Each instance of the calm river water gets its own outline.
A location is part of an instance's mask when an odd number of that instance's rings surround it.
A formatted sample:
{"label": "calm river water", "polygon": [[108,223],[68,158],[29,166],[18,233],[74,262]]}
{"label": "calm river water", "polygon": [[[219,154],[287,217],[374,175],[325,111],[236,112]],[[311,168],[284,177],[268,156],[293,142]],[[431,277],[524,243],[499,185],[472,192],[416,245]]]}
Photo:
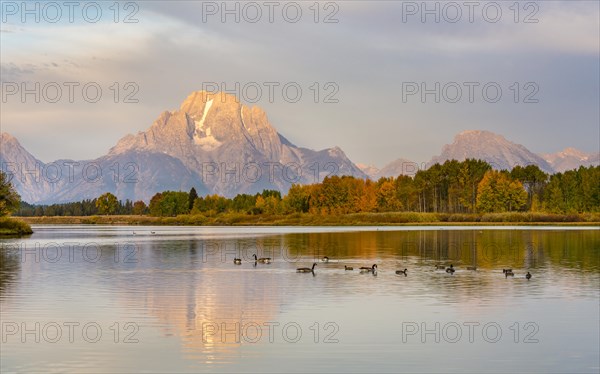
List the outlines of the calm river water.
{"label": "calm river water", "polygon": [[[3,372],[119,372],[479,372],[599,372],[600,234],[599,228],[539,227],[408,227],[392,228],[360,227],[344,228],[308,227],[135,227],[103,226],[36,226],[30,238],[0,240],[0,294],[2,333],[0,366]],[[297,273],[295,268],[311,266],[316,261],[315,273]],[[360,273],[359,267],[377,264],[377,273]],[[252,255],[272,258],[271,264],[254,263]],[[435,268],[452,264],[457,271],[452,275]],[[501,270],[512,267],[515,276],[506,277]],[[395,274],[395,270],[407,268],[407,276]],[[234,265],[233,258],[242,258],[242,265]],[[529,281],[524,277],[528,271],[534,276]]]}

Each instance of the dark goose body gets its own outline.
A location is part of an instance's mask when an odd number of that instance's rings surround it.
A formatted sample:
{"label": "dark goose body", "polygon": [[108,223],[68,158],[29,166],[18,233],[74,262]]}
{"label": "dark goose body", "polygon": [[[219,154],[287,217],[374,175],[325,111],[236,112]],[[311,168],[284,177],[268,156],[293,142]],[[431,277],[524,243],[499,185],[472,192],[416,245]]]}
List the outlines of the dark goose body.
{"label": "dark goose body", "polygon": [[271,260],[271,258],[257,258],[257,256],[255,253],[253,256],[255,260],[255,262],[267,264],[270,264]]}
{"label": "dark goose body", "polygon": [[373,264],[372,267],[361,267],[360,270],[362,272],[373,272],[373,273],[377,271],[377,265],[375,264]]}
{"label": "dark goose body", "polygon": [[299,273],[313,273],[314,271],[314,269],[317,264],[318,263],[313,263],[312,268],[302,267],[304,268],[298,268],[297,271]]}

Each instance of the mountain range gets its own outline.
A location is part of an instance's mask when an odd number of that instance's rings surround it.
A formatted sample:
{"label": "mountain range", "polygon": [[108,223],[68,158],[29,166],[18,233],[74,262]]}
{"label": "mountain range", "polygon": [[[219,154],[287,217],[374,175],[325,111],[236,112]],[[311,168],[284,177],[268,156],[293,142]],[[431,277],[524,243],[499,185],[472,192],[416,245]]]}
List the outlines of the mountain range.
{"label": "mountain range", "polygon": [[592,153],[586,153],[573,148],[566,148],[565,150],[550,154],[535,154],[522,145],[509,141],[501,135],[492,132],[480,130],[468,130],[457,134],[451,144],[444,145],[440,154],[432,157],[429,162],[421,164],[402,158],[396,160],[379,169],[371,165],[357,164],[370,178],[376,180],[380,178],[401,175],[414,175],[415,171],[426,168],[436,163],[440,163],[454,159],[460,161],[470,158],[485,160],[495,169],[500,170],[505,169],[509,170],[516,166],[536,165],[547,173],[563,172],[567,170],[575,169],[581,166],[595,166],[600,165],[600,152]]}
{"label": "mountain range", "polygon": [[7,133],[0,133],[0,169],[11,175],[11,180],[24,201],[40,204],[67,202],[95,198],[108,191],[122,199],[149,201],[156,192],[171,190],[187,191],[194,186],[200,195],[215,194],[231,197],[241,193],[253,194],[264,189],[276,189],[285,193],[293,183],[306,184],[320,182],[327,176],[333,174],[375,179],[403,174],[412,175],[420,168],[450,159],[476,158],[485,160],[497,169],[506,169],[518,165],[536,164],[546,172],[562,171],[584,165],[599,165],[600,153],[589,154],[570,148],[554,154],[540,155],[531,152],[521,145],[510,142],[500,135],[485,131],[465,131],[456,136],[453,143],[443,147],[441,154],[432,158],[428,164],[419,165],[406,159],[398,159],[382,168],[353,163],[338,146],[318,151],[293,145],[271,125],[264,110],[256,106],[248,107],[229,94],[198,91],[189,95],[177,110],[163,112],[146,131],[126,135],[105,155],[93,160],[59,160],[49,163],[42,162],[22,147],[16,138]]}

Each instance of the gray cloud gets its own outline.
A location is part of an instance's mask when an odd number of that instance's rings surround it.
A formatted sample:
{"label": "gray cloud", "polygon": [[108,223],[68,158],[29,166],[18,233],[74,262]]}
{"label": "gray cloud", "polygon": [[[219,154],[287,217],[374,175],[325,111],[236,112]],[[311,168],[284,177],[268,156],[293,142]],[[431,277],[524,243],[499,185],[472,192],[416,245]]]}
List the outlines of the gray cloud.
{"label": "gray cloud", "polygon": [[[295,24],[283,22],[202,22],[201,2],[140,2],[139,24],[81,25],[48,25],[10,35],[10,40],[2,36],[2,79],[18,80],[99,82],[107,93],[112,82],[135,82],[139,87],[139,105],[113,104],[108,99],[93,105],[85,102],[31,105],[10,102],[3,107],[2,130],[13,133],[42,158],[48,160],[61,157],[90,158],[102,154],[123,135],[146,129],[162,111],[175,109],[187,95],[207,82],[226,83],[231,89],[235,82],[298,82],[303,89],[303,99],[294,104],[285,102],[279,93],[272,104],[265,96],[256,104],[264,107],[276,129],[294,142],[314,149],[340,145],[353,161],[381,165],[400,157],[425,162],[458,132],[467,129],[484,129],[497,132],[538,152],[551,152],[571,145],[590,152],[598,149],[598,122],[599,80],[597,2],[539,3],[538,24],[516,24],[509,18],[495,25],[487,22],[436,23],[402,22],[401,2],[339,2],[338,24],[314,24],[311,13]],[[503,88],[503,100],[495,104],[486,103],[479,94],[475,103],[420,102],[415,98],[402,103],[402,83],[469,82],[496,82]],[[310,88],[313,83],[335,82],[339,87],[338,104],[314,103]],[[534,81],[539,87],[538,104],[514,104],[510,87],[519,81],[522,102],[523,84]],[[50,139],[60,133],[66,142],[61,148],[49,146],[39,139]]]}
{"label": "gray cloud", "polygon": [[39,69],[34,65],[28,64],[23,66],[19,66],[13,63],[0,63],[0,81],[13,81],[22,80],[26,75],[30,75],[34,73],[34,69],[35,70]]}

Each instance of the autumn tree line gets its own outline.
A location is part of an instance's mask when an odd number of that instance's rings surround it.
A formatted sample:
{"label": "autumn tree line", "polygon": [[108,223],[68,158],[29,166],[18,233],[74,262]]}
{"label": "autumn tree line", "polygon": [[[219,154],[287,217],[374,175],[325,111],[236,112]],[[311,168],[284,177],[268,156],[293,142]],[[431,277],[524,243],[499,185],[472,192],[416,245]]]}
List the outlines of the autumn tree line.
{"label": "autumn tree line", "polygon": [[413,176],[401,175],[397,177],[382,178],[377,181],[365,180],[349,176],[330,176],[319,183],[308,185],[292,185],[285,197],[278,191],[268,190],[255,194],[239,194],[232,199],[217,195],[199,196],[193,187],[189,192],[175,191],[166,191],[155,194],[147,205],[144,201],[119,201],[114,195],[107,193],[95,199],[73,203],[38,206],[22,203],[17,215],[28,216],[59,215],[71,216],[88,215],[147,215],[165,217],[188,214],[212,216],[224,213],[241,213],[251,215],[279,215],[297,213],[332,215],[367,212],[485,213],[520,212],[544,212],[562,214],[600,212],[600,166],[586,167],[550,175],[534,165],[515,167],[511,170],[494,171],[486,161],[468,159],[464,161],[449,160],[442,164],[436,164],[425,170],[420,170]]}

